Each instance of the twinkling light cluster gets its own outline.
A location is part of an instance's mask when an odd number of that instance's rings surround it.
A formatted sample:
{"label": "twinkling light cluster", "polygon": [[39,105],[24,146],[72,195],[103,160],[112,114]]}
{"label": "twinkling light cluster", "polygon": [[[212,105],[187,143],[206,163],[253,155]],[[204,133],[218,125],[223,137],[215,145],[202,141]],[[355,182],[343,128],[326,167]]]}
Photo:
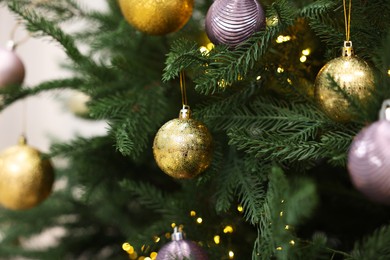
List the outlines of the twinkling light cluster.
{"label": "twinkling light cluster", "polygon": [[302,50],[302,56],[300,57],[300,61],[303,63],[307,61],[307,57],[310,55],[311,51],[308,47],[307,49]]}
{"label": "twinkling light cluster", "polygon": [[277,43],[282,43],[287,42],[291,40],[291,36],[289,36],[279,35],[276,40]]}

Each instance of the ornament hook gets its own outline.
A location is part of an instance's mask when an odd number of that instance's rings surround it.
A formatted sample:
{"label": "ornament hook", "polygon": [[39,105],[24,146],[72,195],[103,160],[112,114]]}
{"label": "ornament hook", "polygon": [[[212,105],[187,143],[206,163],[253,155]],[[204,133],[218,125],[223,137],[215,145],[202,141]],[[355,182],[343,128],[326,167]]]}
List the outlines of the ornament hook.
{"label": "ornament hook", "polygon": [[15,41],[16,36],[16,32],[20,25],[20,24],[19,20],[14,26],[10,33],[10,39],[7,44],[7,46],[8,50],[13,51],[14,51],[17,46],[27,41],[30,37],[30,36],[27,32],[27,35],[23,38],[17,41],[16,39]]}
{"label": "ornament hook", "polygon": [[175,227],[174,228],[174,233],[173,231],[171,238],[172,236],[172,241],[176,241],[183,240],[183,234],[179,229],[177,226]]}
{"label": "ornament hook", "polygon": [[382,107],[379,114],[380,120],[386,120],[390,121],[390,99],[388,99],[383,102]]}

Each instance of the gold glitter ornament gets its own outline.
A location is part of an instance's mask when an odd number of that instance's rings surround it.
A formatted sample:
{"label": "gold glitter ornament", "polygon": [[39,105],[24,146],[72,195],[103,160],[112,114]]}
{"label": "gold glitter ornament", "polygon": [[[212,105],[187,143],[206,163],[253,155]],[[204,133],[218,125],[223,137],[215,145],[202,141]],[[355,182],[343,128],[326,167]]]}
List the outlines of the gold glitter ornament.
{"label": "gold glitter ornament", "polygon": [[53,168],[49,160],[42,160],[40,152],[32,147],[27,145],[24,137],[21,137],[18,145],[10,147],[0,154],[0,204],[6,208],[16,210],[28,209],[36,206],[49,196],[51,192],[52,186],[54,179],[54,173]]}
{"label": "gold glitter ornament", "polygon": [[374,75],[372,70],[366,62],[353,55],[352,42],[346,41],[344,44],[343,55],[328,62],[319,72],[315,81],[314,95],[317,102],[324,112],[334,121],[343,122],[351,121],[353,119],[353,115],[350,110],[351,103],[343,96],[342,90],[343,91],[364,108],[366,106],[371,93],[374,89]]}
{"label": "gold glitter ornament", "polygon": [[190,118],[190,110],[188,106],[183,106],[178,119],[174,119],[169,121],[160,128],[155,137],[153,147],[153,151],[155,159],[160,169],[170,176],[179,179],[189,179],[195,177],[205,170],[210,165],[213,151],[212,146],[212,137],[206,126],[200,122]]}
{"label": "gold glitter ornament", "polygon": [[123,0],[119,0],[119,4],[122,12],[126,20],[137,29],[142,32],[153,35],[164,35],[181,29],[191,17],[194,3],[194,0]]}

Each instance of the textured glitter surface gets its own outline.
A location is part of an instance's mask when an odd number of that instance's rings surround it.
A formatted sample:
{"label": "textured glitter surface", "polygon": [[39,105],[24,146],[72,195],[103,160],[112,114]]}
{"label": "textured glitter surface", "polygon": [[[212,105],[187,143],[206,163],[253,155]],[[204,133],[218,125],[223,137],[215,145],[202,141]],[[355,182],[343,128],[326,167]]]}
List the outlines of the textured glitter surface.
{"label": "textured glitter surface", "polygon": [[10,147],[0,154],[0,204],[7,208],[16,210],[19,209],[27,209],[36,206],[46,198],[51,192],[54,176],[52,165],[49,160],[42,160],[39,151],[27,145],[20,144],[20,145]]}
{"label": "textured glitter surface", "polygon": [[24,66],[20,59],[15,53],[16,52],[12,51],[2,48],[0,48],[0,87],[3,87],[11,85],[19,85],[23,82],[25,75],[25,71]]}
{"label": "textured glitter surface", "polygon": [[181,179],[186,178],[193,178],[202,172],[210,165],[212,157],[212,137],[207,128],[203,123],[192,119],[174,119],[169,121],[160,128],[156,135],[154,140],[153,151],[155,159],[159,167],[167,174],[175,178]]}
{"label": "textured glitter surface", "polygon": [[141,0],[143,1],[135,0],[119,0],[121,10],[126,20],[137,29],[142,32],[153,35],[162,35],[177,31],[184,26],[192,15],[194,0]]}
{"label": "textured glitter surface", "polygon": [[257,0],[216,0],[209,9],[206,18],[205,29],[210,40],[215,44],[226,44],[233,47],[246,40],[255,32],[265,27],[265,14],[263,9]]}
{"label": "textured glitter surface", "polygon": [[156,260],[184,260],[190,259],[195,260],[206,260],[208,259],[207,255],[203,249],[194,242],[187,240],[180,240],[176,241],[172,241],[161,248],[158,253]]}
{"label": "textured glitter surface", "polygon": [[374,123],[361,131],[355,138],[351,146],[348,157],[348,167],[352,182],[356,188],[371,199],[375,201],[390,205],[390,125],[390,121],[382,120]]}
{"label": "textured glitter surface", "polygon": [[374,89],[374,77],[371,69],[366,62],[354,56],[350,57],[339,57],[328,62],[320,71],[317,76],[315,83],[315,97],[319,105],[328,116],[335,121],[344,122],[350,121],[353,117],[350,109],[350,105],[341,92],[337,90],[337,86],[334,85],[332,78],[349,96],[354,97],[364,108],[371,93]]}

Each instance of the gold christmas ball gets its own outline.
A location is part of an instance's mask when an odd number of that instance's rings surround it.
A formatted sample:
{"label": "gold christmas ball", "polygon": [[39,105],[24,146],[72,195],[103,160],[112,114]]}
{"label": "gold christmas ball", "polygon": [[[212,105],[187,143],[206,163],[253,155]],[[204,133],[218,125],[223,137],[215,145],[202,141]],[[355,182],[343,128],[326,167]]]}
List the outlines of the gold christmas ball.
{"label": "gold christmas ball", "polygon": [[7,149],[0,154],[0,204],[6,208],[16,210],[28,209],[37,205],[47,198],[51,192],[52,186],[54,179],[54,173],[53,168],[49,160],[41,160],[41,153],[37,150],[27,145],[24,138],[21,138],[20,143]]}
{"label": "gold christmas ball", "polygon": [[[351,121],[353,119],[353,115],[350,110],[351,102],[347,101],[338,87],[342,89],[348,95],[359,103],[363,107],[365,107],[372,91],[374,90],[374,75],[372,70],[366,62],[352,55],[336,58],[328,62],[320,71],[317,76],[315,83],[314,95],[317,102],[324,112],[334,121],[343,122]],[[335,86],[334,82],[336,82],[339,87]]]}
{"label": "gold christmas ball", "polygon": [[194,0],[119,0],[119,4],[122,12],[126,20],[137,29],[142,32],[153,35],[162,35],[177,31],[183,27],[191,17],[194,3]]}
{"label": "gold christmas ball", "polygon": [[189,179],[198,175],[206,169],[210,165],[213,151],[212,137],[206,126],[200,122],[190,118],[182,118],[170,120],[160,128],[155,137],[153,147],[153,151],[155,159],[160,169],[170,176],[179,179]]}
{"label": "gold christmas ball", "polygon": [[80,117],[87,118],[89,114],[89,109],[87,103],[91,100],[90,96],[82,92],[74,92],[70,98],[68,100],[67,105],[70,111],[75,115]]}

